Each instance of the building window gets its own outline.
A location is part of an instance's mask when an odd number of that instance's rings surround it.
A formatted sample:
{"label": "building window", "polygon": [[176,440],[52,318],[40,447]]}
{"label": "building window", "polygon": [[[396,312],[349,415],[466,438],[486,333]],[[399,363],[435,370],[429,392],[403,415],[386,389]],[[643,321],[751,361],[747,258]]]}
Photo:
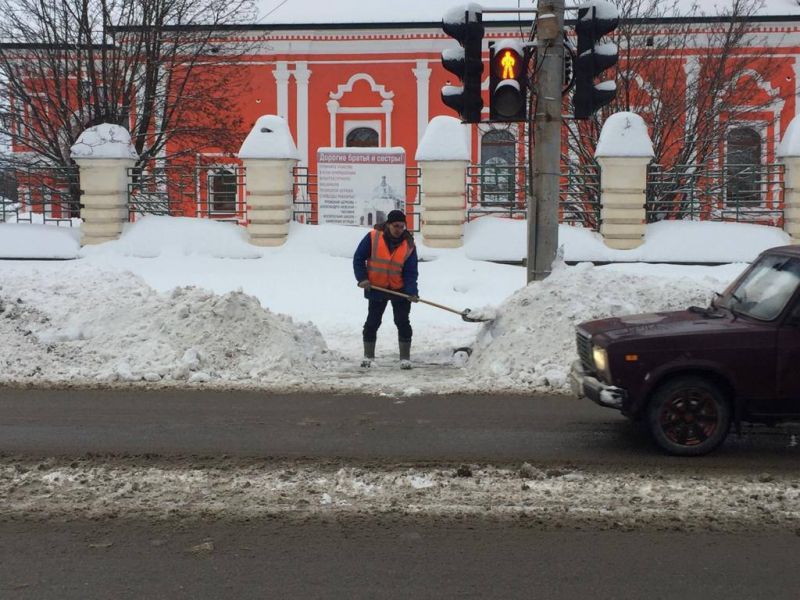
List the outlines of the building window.
{"label": "building window", "polygon": [[348,147],[379,147],[379,136],[378,132],[371,128],[367,127],[357,127],[347,133],[345,145]]}
{"label": "building window", "polygon": [[214,213],[236,213],[236,199],[237,195],[236,174],[233,169],[225,168],[218,168],[208,173],[208,198],[209,212]]}
{"label": "building window", "polygon": [[762,158],[762,142],[761,137],[755,129],[748,127],[737,127],[730,130],[727,135],[726,176],[727,180],[726,193],[726,204],[740,206],[759,205],[761,196],[760,183],[760,170]]}
{"label": "building window", "polygon": [[516,140],[513,134],[506,130],[490,130],[483,135],[481,141],[481,176],[480,180],[481,204],[491,205],[506,204],[511,204],[515,202],[516,154]]}

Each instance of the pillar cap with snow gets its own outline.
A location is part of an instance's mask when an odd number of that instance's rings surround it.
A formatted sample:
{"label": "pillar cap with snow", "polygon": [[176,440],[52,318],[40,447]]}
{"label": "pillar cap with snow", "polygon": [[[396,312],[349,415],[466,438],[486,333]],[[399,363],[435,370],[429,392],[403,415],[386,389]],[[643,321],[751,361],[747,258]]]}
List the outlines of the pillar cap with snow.
{"label": "pillar cap with snow", "polygon": [[290,159],[299,160],[300,156],[285,119],[276,115],[263,115],[258,119],[241,146],[238,155],[239,159]]}
{"label": "pillar cap with snow", "polygon": [[72,159],[121,159],[138,160],[138,154],[133,146],[129,132],[124,127],[114,124],[103,123],[88,128],[81,134],[76,142],[70,149],[70,155]]}
{"label": "pillar cap with snow", "polygon": [[787,128],[776,151],[776,156],[783,158],[791,158],[800,157],[800,117],[796,116],[790,123]]}
{"label": "pillar cap with snow", "polygon": [[419,143],[415,157],[416,161],[470,161],[470,154],[467,135],[467,128],[456,118],[448,116],[437,116],[430,121],[422,138]]}
{"label": "pillar cap with snow", "polygon": [[631,112],[618,112],[609,116],[603,125],[595,152],[595,158],[617,157],[646,158],[651,159],[655,156],[651,139],[648,133],[646,122],[638,114]]}

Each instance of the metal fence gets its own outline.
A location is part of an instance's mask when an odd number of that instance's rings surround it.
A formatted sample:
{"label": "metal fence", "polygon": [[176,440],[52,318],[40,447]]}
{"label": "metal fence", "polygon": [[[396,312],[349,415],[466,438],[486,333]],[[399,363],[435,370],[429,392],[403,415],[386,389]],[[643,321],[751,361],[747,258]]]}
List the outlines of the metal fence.
{"label": "metal fence", "polygon": [[[527,165],[489,165],[475,164],[468,167],[466,176],[467,198],[466,220],[469,221],[477,217],[489,215],[513,218],[526,218],[528,199],[531,195]],[[595,165],[581,165],[573,163],[562,163],[562,176],[559,183],[559,218],[560,222],[598,230],[600,222],[600,171]]]}
{"label": "metal fence", "polygon": [[743,222],[777,226],[783,226],[784,190],[784,168],[783,164],[747,165],[726,164],[719,166],[697,165],[678,165],[666,170],[656,163],[648,167],[646,194],[646,222],[655,222],[663,220],[695,220]]}
{"label": "metal fence", "polygon": [[192,216],[242,223],[246,221],[245,174],[243,166],[233,164],[206,166],[179,166],[139,168],[129,168],[128,201],[130,220],[146,215]]}
{"label": "metal fence", "polygon": [[49,165],[16,165],[9,167],[4,167],[4,171],[16,181],[17,199],[0,197],[0,222],[34,223],[53,224],[61,226],[73,226],[73,219],[79,219],[81,206],[79,180],[77,167],[61,167]]}

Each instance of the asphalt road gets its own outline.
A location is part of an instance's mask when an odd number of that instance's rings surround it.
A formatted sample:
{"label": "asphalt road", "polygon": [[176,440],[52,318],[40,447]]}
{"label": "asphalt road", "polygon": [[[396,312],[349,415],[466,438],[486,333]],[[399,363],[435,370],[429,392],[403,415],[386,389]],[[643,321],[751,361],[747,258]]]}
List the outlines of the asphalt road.
{"label": "asphalt road", "polygon": [[215,522],[164,523],[120,522],[0,522],[0,597],[16,600],[169,599],[256,599],[406,598],[544,599],[610,598],[621,599],[796,599],[800,588],[800,571],[796,568],[800,539],[796,534],[702,534],[602,531],[541,531],[524,525],[480,522],[442,523],[421,519],[354,521],[313,521],[301,524],[262,521],[241,523]]}
{"label": "asphalt road", "polygon": [[679,459],[660,454],[641,430],[614,411],[566,396],[460,395],[393,397],[324,394],[278,395],[265,393],[169,390],[36,390],[0,388],[0,453],[40,456],[79,456],[88,453],[182,455],[223,455],[249,457],[291,457],[430,462],[467,460],[499,463],[525,461],[634,466],[689,464],[711,467],[796,469],[800,449],[796,441],[796,426],[746,428],[742,437],[732,434],[726,444],[712,455],[699,459]]}
{"label": "asphalt road", "polygon": [[[738,532],[641,529],[628,530],[548,527],[525,519],[443,518],[424,514],[340,515],[245,519],[213,518],[61,518],[11,512],[0,523],[0,598],[18,599],[345,598],[682,598],[796,598],[800,587],[800,529]],[[12,470],[13,456],[84,456],[88,453],[124,455],[156,454],[160,461],[192,464],[192,456],[226,457],[234,465],[241,456],[438,464],[457,461],[567,463],[641,472],[668,466],[668,472],[705,473],[737,471],[794,474],[798,463],[797,429],[747,429],[742,437],[734,436],[715,454],[698,459],[676,459],[657,452],[642,432],[612,411],[563,396],[422,396],[398,398],[351,395],[280,395],[234,392],[115,390],[27,390],[0,388],[0,452]]]}

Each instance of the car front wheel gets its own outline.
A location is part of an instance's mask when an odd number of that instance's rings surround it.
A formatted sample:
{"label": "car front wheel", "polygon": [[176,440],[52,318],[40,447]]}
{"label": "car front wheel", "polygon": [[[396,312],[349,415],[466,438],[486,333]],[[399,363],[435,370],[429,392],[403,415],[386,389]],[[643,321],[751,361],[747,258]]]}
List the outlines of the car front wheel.
{"label": "car front wheel", "polygon": [[648,406],[647,423],[655,442],[664,450],[671,454],[686,456],[696,456],[709,453],[721,444],[727,436],[730,427],[731,415],[729,403],[720,388],[705,378],[694,376],[684,376],[672,380],[661,386],[654,394]]}

